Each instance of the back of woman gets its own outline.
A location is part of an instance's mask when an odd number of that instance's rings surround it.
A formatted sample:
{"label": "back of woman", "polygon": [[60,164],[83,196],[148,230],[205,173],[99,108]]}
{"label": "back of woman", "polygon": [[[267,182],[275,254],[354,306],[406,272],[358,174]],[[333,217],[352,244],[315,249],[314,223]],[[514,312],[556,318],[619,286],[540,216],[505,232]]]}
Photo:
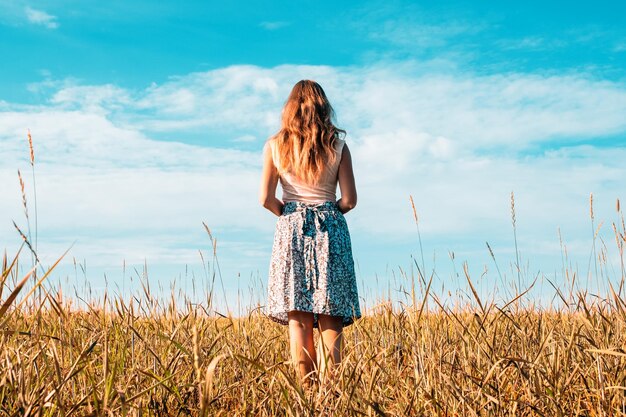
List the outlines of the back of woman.
{"label": "back of woman", "polygon": [[[308,204],[318,204],[327,201],[336,201],[336,190],[338,182],[338,170],[345,141],[337,137],[333,145],[334,159],[326,163],[321,173],[318,182],[313,184],[306,181],[289,172],[284,172],[280,177],[280,182],[283,193],[283,202],[300,202]],[[267,143],[271,148],[273,163],[278,167],[280,162],[280,156],[278,152],[278,147],[273,139]]]}
{"label": "back of woman", "polygon": [[[341,360],[342,329],[361,316],[349,233],[344,214],[356,205],[356,191],[350,153],[344,139],[345,132],[333,124],[333,110],[321,86],[314,81],[302,80],[295,85],[283,109],[281,129],[265,144],[263,173],[260,196],[262,205],[278,216],[269,270],[267,302],[265,308],[266,317],[289,327],[292,360],[305,381],[312,380],[319,370],[324,375],[328,359],[337,366]],[[321,363],[317,364],[313,335],[313,328],[319,328],[323,342]],[[283,190],[282,201],[275,196],[278,180]],[[341,199],[336,199],[337,183],[341,190]]]}

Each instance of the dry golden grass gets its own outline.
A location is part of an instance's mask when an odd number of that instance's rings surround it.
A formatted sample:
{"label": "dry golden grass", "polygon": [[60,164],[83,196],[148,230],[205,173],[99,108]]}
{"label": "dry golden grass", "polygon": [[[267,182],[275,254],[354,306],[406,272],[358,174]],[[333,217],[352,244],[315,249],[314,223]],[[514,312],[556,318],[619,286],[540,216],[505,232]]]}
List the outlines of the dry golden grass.
{"label": "dry golden grass", "polygon": [[[581,296],[561,312],[521,306],[523,296],[508,305],[465,303],[454,308],[443,307],[435,295],[428,295],[432,307],[421,310],[423,303],[400,311],[383,302],[371,314],[345,329],[345,357],[335,382],[301,388],[288,361],[287,329],[255,313],[240,319],[209,316],[204,307],[153,298],[147,289],[130,300],[104,298],[80,312],[68,307],[59,295],[47,290],[42,306],[32,301],[17,309],[5,309],[0,344],[0,415],[160,415],[261,415],[327,416],[346,415],[409,415],[470,416],[475,415],[614,416],[626,413],[626,304],[617,296],[590,304]],[[7,260],[2,270],[7,282],[18,280]]]}

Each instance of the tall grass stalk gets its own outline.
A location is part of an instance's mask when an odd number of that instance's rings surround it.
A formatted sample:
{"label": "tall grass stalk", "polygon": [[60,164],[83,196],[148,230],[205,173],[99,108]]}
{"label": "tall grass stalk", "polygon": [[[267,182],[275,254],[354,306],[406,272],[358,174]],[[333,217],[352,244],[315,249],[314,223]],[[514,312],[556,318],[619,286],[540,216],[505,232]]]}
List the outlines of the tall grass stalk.
{"label": "tall grass stalk", "polygon": [[[36,186],[35,165],[35,156],[32,138],[30,130],[28,130],[27,137],[28,138],[30,162],[32,174],[33,186],[34,217],[35,228],[34,233],[35,236],[34,241],[34,248],[36,252],[38,248],[38,221],[37,198]],[[35,273],[36,276],[36,270]]]}
{"label": "tall grass stalk", "polygon": [[[27,133],[27,138],[28,138],[30,162],[32,175],[33,187],[34,218],[35,229],[34,232],[34,248],[36,254],[38,251],[38,220],[37,197],[36,181],[35,168],[35,156],[33,143],[30,128]],[[39,302],[42,303],[42,294],[40,289],[38,293]],[[33,275],[36,281],[37,275],[37,270],[35,270]],[[29,225],[29,236],[30,234],[30,223]]]}
{"label": "tall grass stalk", "polygon": [[513,230],[515,250],[516,264],[515,263],[517,275],[518,280],[516,292],[518,294],[521,290],[521,267],[520,263],[517,236],[516,220],[515,201],[514,193],[512,190],[510,195],[511,213],[511,217]]}
{"label": "tall grass stalk", "polygon": [[597,235],[594,222],[595,219],[593,207],[593,193],[590,193],[589,200],[589,209],[591,225],[592,241],[591,249],[589,259],[587,275],[587,286],[588,290],[591,283],[591,272],[592,274],[591,266],[592,260],[594,265],[595,276],[597,277],[598,273],[597,269],[596,254],[596,237]]}
{"label": "tall grass stalk", "polygon": [[419,220],[414,202],[412,195],[410,195],[410,201],[413,213],[415,223],[416,227],[419,245],[421,260],[421,269],[420,273],[421,277],[421,281],[425,281],[425,265],[423,249],[421,235],[419,227]]}

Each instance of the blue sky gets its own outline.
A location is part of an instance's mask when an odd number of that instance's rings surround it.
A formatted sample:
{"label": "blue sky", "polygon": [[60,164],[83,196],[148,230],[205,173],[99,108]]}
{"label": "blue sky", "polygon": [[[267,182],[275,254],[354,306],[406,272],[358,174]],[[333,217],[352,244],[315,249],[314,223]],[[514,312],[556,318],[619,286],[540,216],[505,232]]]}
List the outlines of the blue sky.
{"label": "blue sky", "polygon": [[451,57],[466,69],[481,73],[495,73],[505,71],[559,71],[585,68],[610,79],[621,79],[624,62],[624,5],[620,2],[525,2],[497,5],[487,2],[361,2],[354,7],[337,6],[335,2],[272,2],[270,7],[252,2],[186,2],[184,8],[177,2],[113,1],[101,6],[96,2],[38,2],[2,1],[2,53],[9,65],[4,65],[1,95],[19,102],[37,100],[26,92],[24,86],[42,78],[42,70],[54,78],[75,78],[86,84],[112,83],[127,88],[144,88],[152,82],[162,83],[172,76],[240,64],[251,64],[268,67],[284,64],[325,65],[362,65],[380,60],[433,59]]}
{"label": "blue sky", "polygon": [[[94,289],[105,285],[132,288],[120,265],[149,265],[151,277],[165,284],[175,280],[184,287],[190,274],[203,274],[198,250],[211,252],[201,221],[205,221],[218,240],[220,264],[228,294],[265,278],[275,219],[256,204],[261,149],[265,139],[278,128],[280,109],[293,83],[303,78],[317,79],[327,91],[353,151],[360,199],[358,208],[348,216],[364,299],[372,305],[371,291],[397,286],[401,270],[409,270],[419,251],[408,195],[414,195],[428,270],[436,269],[439,290],[463,288],[455,272],[465,260],[486,292],[499,283],[484,242],[489,241],[509,276],[514,253],[510,215],[510,191],[516,192],[518,238],[528,280],[540,271],[558,281],[561,268],[560,228],[573,266],[587,274],[592,237],[588,196],[594,192],[596,216],[605,222],[599,233],[610,246],[616,199],[624,196],[626,125],[626,6],[619,2],[516,2],[391,2],[240,2],[44,2],[0,1],[0,151],[0,182],[9,197],[0,202],[0,234],[9,252],[20,244],[10,220],[25,224],[15,170],[27,171],[26,129],[31,129],[36,146],[40,252],[50,260],[76,240],[71,256],[88,265],[86,279]],[[69,260],[57,278],[69,286],[77,285]],[[614,250],[608,265],[618,266]]]}

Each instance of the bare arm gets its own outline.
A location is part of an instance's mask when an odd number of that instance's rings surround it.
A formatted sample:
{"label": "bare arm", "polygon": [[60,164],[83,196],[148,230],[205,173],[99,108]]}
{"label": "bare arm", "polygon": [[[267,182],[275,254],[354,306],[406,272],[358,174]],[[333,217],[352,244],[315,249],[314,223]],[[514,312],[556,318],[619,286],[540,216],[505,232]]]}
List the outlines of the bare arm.
{"label": "bare arm", "polygon": [[340,211],[345,214],[356,206],[357,200],[357,195],[354,176],[350,151],[349,150],[347,144],[345,144],[343,149],[338,171],[338,180],[341,192],[341,198],[337,201],[337,205]]}
{"label": "bare arm", "polygon": [[261,205],[279,217],[282,214],[283,202],[275,197],[276,190],[279,177],[278,171],[273,162],[270,144],[266,143],[263,150],[263,165],[262,178],[260,187],[259,198]]}

